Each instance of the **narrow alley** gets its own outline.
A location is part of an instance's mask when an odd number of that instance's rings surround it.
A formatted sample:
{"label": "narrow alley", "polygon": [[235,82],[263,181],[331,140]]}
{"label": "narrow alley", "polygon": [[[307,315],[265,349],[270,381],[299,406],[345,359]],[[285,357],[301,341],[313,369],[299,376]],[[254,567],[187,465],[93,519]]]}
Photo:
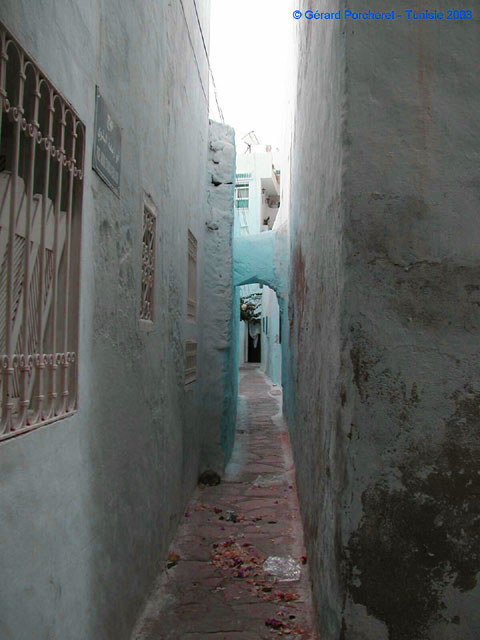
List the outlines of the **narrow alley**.
{"label": "narrow alley", "polygon": [[[281,389],[270,382],[256,365],[241,366],[239,394],[240,407],[235,448],[221,484],[197,488],[171,547],[166,568],[133,637],[137,640],[154,640],[218,638],[224,640],[250,640],[278,638],[312,639],[311,601],[305,552],[302,546],[302,530],[297,500],[293,463],[287,430],[281,415]],[[270,559],[273,568],[271,575],[261,566]]]}
{"label": "narrow alley", "polygon": [[319,0],[187,0],[0,0],[0,640],[480,640],[480,108],[480,0],[470,9],[439,0],[431,10],[409,9],[406,0]]}

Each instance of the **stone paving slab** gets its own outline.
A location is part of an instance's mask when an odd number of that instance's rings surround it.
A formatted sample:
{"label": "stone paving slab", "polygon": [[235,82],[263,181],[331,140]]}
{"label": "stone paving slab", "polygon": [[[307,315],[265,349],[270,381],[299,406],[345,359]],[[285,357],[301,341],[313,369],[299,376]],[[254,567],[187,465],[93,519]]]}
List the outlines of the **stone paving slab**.
{"label": "stone paving slab", "polygon": [[[316,640],[312,629],[311,600],[308,574],[288,435],[280,418],[281,394],[258,369],[250,368],[241,371],[240,389],[242,413],[238,419],[239,430],[232,460],[220,485],[199,487],[191,500],[170,550],[168,562],[131,640],[198,640],[202,639],[243,640],[286,638],[290,640]],[[300,581],[282,582],[264,571],[263,563],[270,556],[293,557],[301,570]]]}

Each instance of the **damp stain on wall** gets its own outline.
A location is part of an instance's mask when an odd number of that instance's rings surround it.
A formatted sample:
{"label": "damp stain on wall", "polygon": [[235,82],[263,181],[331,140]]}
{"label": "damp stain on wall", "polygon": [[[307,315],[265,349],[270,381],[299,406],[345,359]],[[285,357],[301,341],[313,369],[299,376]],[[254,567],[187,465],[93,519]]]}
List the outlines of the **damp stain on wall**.
{"label": "damp stain on wall", "polygon": [[463,592],[471,590],[476,586],[476,575],[480,570],[480,435],[480,393],[465,385],[451,396],[456,408],[445,424],[445,436],[440,446],[433,451],[426,445],[406,452],[398,467],[403,488],[393,490],[381,479],[364,492],[362,499],[364,514],[359,526],[350,537],[348,548],[348,590],[354,602],[365,606],[369,614],[383,621],[388,627],[391,640],[423,640],[434,623],[461,624],[460,617],[445,610],[444,593],[448,586]]}

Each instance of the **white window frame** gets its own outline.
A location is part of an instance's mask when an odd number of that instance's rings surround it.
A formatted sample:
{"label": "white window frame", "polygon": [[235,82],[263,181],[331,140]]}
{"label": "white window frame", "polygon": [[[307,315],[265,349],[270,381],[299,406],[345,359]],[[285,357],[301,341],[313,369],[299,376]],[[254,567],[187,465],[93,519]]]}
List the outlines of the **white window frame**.
{"label": "white window frame", "polygon": [[[235,185],[235,209],[249,209],[250,199],[250,183],[240,182]],[[238,193],[240,189],[247,189],[247,197],[239,197]],[[245,199],[248,203],[246,207],[240,207],[236,204],[241,201],[245,201]]]}

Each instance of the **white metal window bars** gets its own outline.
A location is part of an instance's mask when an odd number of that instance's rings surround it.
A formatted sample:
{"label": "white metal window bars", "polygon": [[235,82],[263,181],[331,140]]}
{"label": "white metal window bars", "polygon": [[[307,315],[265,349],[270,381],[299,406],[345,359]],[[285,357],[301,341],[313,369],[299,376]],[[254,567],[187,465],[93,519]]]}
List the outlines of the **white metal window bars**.
{"label": "white metal window bars", "polygon": [[142,252],[142,267],[141,290],[140,315],[141,323],[147,326],[152,325],[154,318],[154,293],[155,271],[156,231],[156,215],[154,209],[144,202],[143,223]]}
{"label": "white metal window bars", "polygon": [[0,441],[74,413],[77,405],[77,361],[80,243],[85,137],[85,128],[75,111],[0,21],[0,362]]}
{"label": "white metal window bars", "polygon": [[[247,219],[247,215],[249,206],[249,183],[236,183],[235,190],[235,200],[234,205],[235,209],[238,213],[239,219],[240,229],[241,235],[248,235],[249,231]],[[248,174],[237,174],[237,178],[240,175],[245,176]]]}
{"label": "white metal window bars", "polygon": [[188,232],[188,280],[187,303],[187,315],[190,320],[195,320],[196,316],[197,300],[197,240],[190,230]]}
{"label": "white metal window bars", "polygon": [[241,184],[236,184],[235,189],[235,207],[240,209],[249,207],[249,183],[243,183]]}

